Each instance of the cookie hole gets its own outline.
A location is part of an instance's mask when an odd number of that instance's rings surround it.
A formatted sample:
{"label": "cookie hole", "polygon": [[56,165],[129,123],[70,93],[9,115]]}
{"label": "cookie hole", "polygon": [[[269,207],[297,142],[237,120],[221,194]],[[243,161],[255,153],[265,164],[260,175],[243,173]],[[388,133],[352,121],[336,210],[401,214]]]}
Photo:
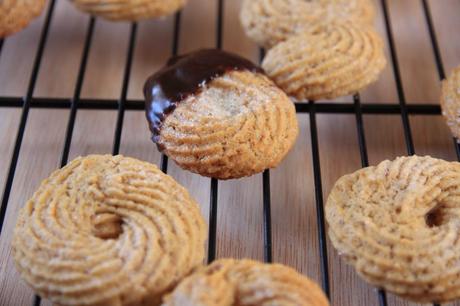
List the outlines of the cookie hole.
{"label": "cookie hole", "polygon": [[441,226],[444,222],[444,217],[441,210],[439,208],[435,208],[428,212],[425,217],[425,221],[428,227],[432,228]]}
{"label": "cookie hole", "polygon": [[401,207],[397,207],[395,211],[397,213],[395,214],[400,214],[402,210]]}
{"label": "cookie hole", "polygon": [[97,213],[91,217],[92,227],[92,231],[93,235],[101,239],[107,240],[108,239],[117,239],[123,232],[122,226],[123,222],[122,218],[118,215],[111,213],[106,212],[102,213]]}

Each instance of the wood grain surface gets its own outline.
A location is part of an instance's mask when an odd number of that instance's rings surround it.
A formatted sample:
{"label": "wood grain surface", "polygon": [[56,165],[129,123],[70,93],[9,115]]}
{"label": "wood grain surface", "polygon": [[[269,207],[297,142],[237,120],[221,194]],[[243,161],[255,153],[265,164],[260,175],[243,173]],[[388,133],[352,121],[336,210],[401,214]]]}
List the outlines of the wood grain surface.
{"label": "wood grain surface", "polygon": [[[309,114],[299,114],[300,133],[296,146],[280,166],[270,172],[273,246],[273,260],[292,266],[321,284],[321,277],[316,204]],[[69,113],[68,109],[33,109],[29,114],[0,239],[0,305],[33,305],[34,294],[20,278],[14,267],[10,245],[12,233],[19,210],[44,178],[60,165]],[[421,0],[387,0],[405,100],[409,104],[438,103],[440,88],[439,77]],[[262,174],[245,179],[219,182],[217,232],[217,257],[246,257],[263,260],[263,219]],[[69,1],[57,0],[33,97],[71,98],[74,92],[89,20],[88,16],[76,10]],[[120,99],[131,25],[127,23],[115,23],[97,19],[81,94],[82,98]],[[323,197],[326,198],[334,182],[342,175],[358,169],[361,165],[356,120],[354,114],[318,114],[317,120]],[[171,54],[174,30],[174,16],[159,20],[145,21],[138,24],[134,56],[128,88],[128,99],[141,99],[144,80],[164,63]],[[0,96],[22,97],[26,94],[44,20],[44,14],[27,29],[5,40],[0,59]],[[117,115],[113,110],[78,110],[70,151],[70,158],[91,153],[108,153],[112,151]],[[182,12],[178,46],[179,53],[216,45],[217,0],[192,0]],[[362,281],[351,268],[343,263],[328,241],[328,262],[331,290],[331,304],[335,306],[379,305],[376,289]],[[370,164],[375,164],[382,160],[407,154],[401,115],[364,115],[364,125]],[[429,3],[446,73],[460,63],[460,0],[430,0]],[[455,161],[456,155],[451,136],[441,116],[409,116],[416,152]],[[150,139],[143,111],[127,111],[123,126],[120,153],[160,164],[160,156]],[[224,5],[222,47],[258,62],[258,47],[245,36],[237,19],[242,0],[225,0]],[[362,103],[400,103],[391,61],[381,3],[376,1],[378,16],[376,25],[387,46],[388,65],[378,82],[361,93]],[[5,185],[21,113],[21,108],[0,108],[0,187]],[[200,203],[204,216],[209,216],[210,179],[183,171],[170,161],[168,173],[189,189],[194,198]],[[388,294],[388,305],[418,305]],[[350,96],[335,101],[353,101]],[[40,305],[51,305],[47,300]]]}

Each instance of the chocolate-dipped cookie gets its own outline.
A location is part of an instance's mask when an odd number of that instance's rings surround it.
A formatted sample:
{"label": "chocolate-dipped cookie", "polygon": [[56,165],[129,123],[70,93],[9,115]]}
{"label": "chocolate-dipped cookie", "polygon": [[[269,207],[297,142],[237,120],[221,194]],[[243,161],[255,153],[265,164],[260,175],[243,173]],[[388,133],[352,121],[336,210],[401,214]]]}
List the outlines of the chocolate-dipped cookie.
{"label": "chocolate-dipped cookie", "polygon": [[265,75],[261,69],[242,57],[218,50],[203,50],[170,59],[166,66],[148,79],[144,88],[147,118],[153,135],[152,139],[164,153],[176,162],[180,167],[202,175],[222,179],[228,179],[249,176],[278,165],[292,147],[298,134],[298,127],[294,106],[285,93],[281,90]]}

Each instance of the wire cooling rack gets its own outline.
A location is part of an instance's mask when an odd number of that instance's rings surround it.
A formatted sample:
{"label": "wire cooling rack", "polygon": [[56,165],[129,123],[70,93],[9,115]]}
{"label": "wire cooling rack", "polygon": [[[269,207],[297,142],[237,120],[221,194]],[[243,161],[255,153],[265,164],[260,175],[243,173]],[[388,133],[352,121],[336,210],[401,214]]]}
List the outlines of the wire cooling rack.
{"label": "wire cooling rack", "polygon": [[[118,114],[115,127],[112,151],[114,155],[119,153],[125,110],[144,110],[144,100],[128,100],[127,96],[137,32],[137,23],[131,24],[121,92],[119,100],[103,99],[84,99],[80,98],[96,21],[93,16],[89,21],[73,96],[67,99],[53,98],[34,98],[33,96],[45,48],[50,30],[50,25],[57,0],[51,0],[42,30],[25,97],[10,97],[0,96],[0,107],[22,108],[21,117],[2,197],[0,213],[0,235],[2,230],[20,153],[30,108],[70,109],[60,165],[65,166],[68,161],[77,112],[82,109],[95,110],[117,110]],[[361,104],[359,92],[353,96],[353,103],[334,102],[317,104],[312,101],[299,102],[295,103],[297,113],[309,113],[311,143],[318,231],[319,251],[321,274],[321,286],[329,298],[331,294],[324,214],[324,208],[316,115],[321,113],[338,114],[354,114],[357,126],[357,135],[362,167],[368,166],[368,158],[363,120],[363,114],[393,115],[398,113],[401,117],[407,154],[411,155],[415,154],[413,139],[408,115],[440,115],[440,107],[436,104],[413,104],[407,105],[402,82],[390,19],[387,0],[379,0],[383,11],[386,34],[398,97],[400,104]],[[270,170],[263,172],[263,212],[264,258],[267,263],[272,261],[271,199],[270,190]],[[211,178],[210,187],[208,260],[210,262],[216,258],[216,239],[219,181]],[[429,6],[426,0],[421,0],[438,74],[440,81],[446,77]],[[223,32],[224,0],[217,0],[216,48],[222,48]],[[171,55],[177,55],[181,23],[181,11],[175,15]],[[377,290],[379,306],[388,305],[385,291]],[[163,155],[161,161],[161,168],[166,174],[168,170],[168,158]],[[458,160],[460,160],[460,146],[454,138],[453,140]],[[40,305],[41,299],[35,295],[33,305]],[[4,41],[0,39],[0,57]],[[260,50],[260,59],[264,57],[264,50]]]}

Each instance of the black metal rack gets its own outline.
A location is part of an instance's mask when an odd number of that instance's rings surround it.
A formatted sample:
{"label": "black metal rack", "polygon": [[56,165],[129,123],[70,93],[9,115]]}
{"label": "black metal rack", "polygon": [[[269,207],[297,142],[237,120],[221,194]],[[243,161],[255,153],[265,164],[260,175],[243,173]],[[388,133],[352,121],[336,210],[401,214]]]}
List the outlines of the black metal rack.
{"label": "black metal rack", "polygon": [[[61,156],[61,166],[67,164],[77,112],[81,109],[110,109],[118,111],[113,143],[112,154],[118,154],[123,126],[125,110],[144,110],[144,102],[139,100],[127,100],[127,94],[138,26],[135,22],[131,26],[121,92],[118,100],[90,99],[81,99],[80,96],[87,66],[89,52],[92,44],[96,19],[92,16],[89,21],[73,96],[68,99],[46,98],[33,98],[36,85],[54,11],[56,0],[51,0],[42,30],[26,94],[22,97],[0,97],[0,107],[11,107],[22,108],[16,139],[2,198],[0,213],[0,235],[2,230],[28,117],[30,108],[57,108],[70,109],[64,145]],[[328,265],[328,255],[323,205],[322,183],[316,117],[317,113],[354,114],[357,126],[357,134],[362,166],[368,166],[368,158],[363,120],[363,114],[379,114],[383,115],[400,114],[403,126],[404,136],[408,155],[415,154],[409,118],[410,115],[440,115],[440,107],[436,104],[415,104],[407,105],[403,88],[388,7],[386,0],[379,0],[383,11],[388,42],[399,101],[399,104],[361,104],[359,93],[353,96],[353,103],[317,103],[313,101],[295,103],[297,113],[308,113],[310,120],[310,130],[317,216],[319,249],[321,267],[322,287],[328,296],[330,296],[330,287]],[[267,169],[263,174],[263,205],[264,257],[267,262],[272,262],[271,208],[270,197],[270,173]],[[209,262],[214,260],[216,255],[217,212],[218,206],[218,180],[211,179],[208,258]],[[427,0],[421,0],[435,60],[440,80],[446,77],[429,7]],[[224,0],[217,0],[216,48],[222,48]],[[175,17],[172,50],[173,55],[177,55],[182,13],[178,12]],[[381,306],[387,305],[386,293],[382,290],[378,290],[378,299]],[[165,173],[168,169],[168,158],[162,155],[161,168]],[[460,161],[460,147],[454,138],[454,145]],[[40,305],[40,299],[37,295],[34,300],[34,305]],[[0,39],[0,57],[3,45]],[[261,59],[264,53],[261,49]]]}

